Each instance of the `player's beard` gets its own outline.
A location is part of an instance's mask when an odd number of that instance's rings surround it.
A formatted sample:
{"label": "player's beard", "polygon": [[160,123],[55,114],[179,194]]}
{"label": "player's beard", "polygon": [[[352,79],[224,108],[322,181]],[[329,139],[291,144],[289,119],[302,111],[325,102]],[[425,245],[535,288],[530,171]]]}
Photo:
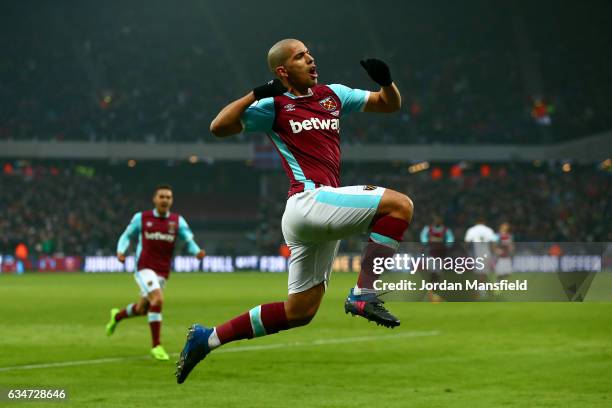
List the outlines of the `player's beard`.
{"label": "player's beard", "polygon": [[308,88],[314,87],[318,82],[318,73],[316,69],[316,65],[304,65],[300,66],[295,66],[288,68],[289,78],[289,85],[294,88],[302,92],[307,92]]}
{"label": "player's beard", "polygon": [[310,72],[297,76],[289,83],[291,87],[296,89],[303,93],[307,93],[309,88],[313,87],[318,84],[318,79],[310,77]]}

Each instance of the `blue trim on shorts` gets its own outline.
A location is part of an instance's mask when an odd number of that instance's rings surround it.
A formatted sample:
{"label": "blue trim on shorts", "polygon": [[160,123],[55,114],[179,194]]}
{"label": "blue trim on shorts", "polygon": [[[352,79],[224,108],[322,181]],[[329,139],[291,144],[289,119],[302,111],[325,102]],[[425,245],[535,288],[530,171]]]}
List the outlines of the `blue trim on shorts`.
{"label": "blue trim on shorts", "polygon": [[260,305],[253,308],[249,311],[250,319],[254,337],[260,337],[266,335],[266,332],[261,319],[261,307]]}
{"label": "blue trim on shorts", "polygon": [[363,208],[376,209],[378,206],[381,199],[382,195],[360,195],[342,194],[324,190],[317,193],[316,197],[316,201],[327,204],[339,207],[358,208]]}
{"label": "blue trim on shorts", "polygon": [[390,247],[396,249],[399,247],[399,242],[389,237],[374,232],[370,232],[370,239],[376,243]]}

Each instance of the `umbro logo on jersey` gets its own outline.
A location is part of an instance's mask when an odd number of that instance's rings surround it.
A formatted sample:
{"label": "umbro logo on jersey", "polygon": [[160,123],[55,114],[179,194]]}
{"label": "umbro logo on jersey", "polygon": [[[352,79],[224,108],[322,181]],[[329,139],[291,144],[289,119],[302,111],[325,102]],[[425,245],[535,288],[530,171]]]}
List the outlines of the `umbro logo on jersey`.
{"label": "umbro logo on jersey", "polygon": [[314,129],[319,130],[327,130],[329,129],[337,131],[339,130],[339,119],[329,119],[311,118],[300,121],[296,121],[290,120],[289,122],[293,133],[299,133],[303,130],[307,130],[306,131]]}
{"label": "umbro logo on jersey", "polygon": [[147,227],[152,227],[153,225],[154,224],[150,221],[149,220],[146,224]]}
{"label": "umbro logo on jersey", "polygon": [[336,102],[332,96],[329,96],[319,101],[319,104],[325,109],[329,111],[334,111],[338,108]]}
{"label": "umbro logo on jersey", "polygon": [[284,106],[284,110],[287,112],[295,111],[295,105],[293,104],[288,104]]}

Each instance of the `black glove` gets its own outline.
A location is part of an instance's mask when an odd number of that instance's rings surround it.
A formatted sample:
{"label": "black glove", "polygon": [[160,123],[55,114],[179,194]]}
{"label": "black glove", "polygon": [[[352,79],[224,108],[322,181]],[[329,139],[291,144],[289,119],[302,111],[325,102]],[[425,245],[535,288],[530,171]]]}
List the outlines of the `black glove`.
{"label": "black glove", "polygon": [[253,91],[256,100],[260,100],[264,98],[278,96],[284,94],[287,90],[279,79],[274,79],[261,86],[254,88]]}
{"label": "black glove", "polygon": [[374,81],[383,87],[391,85],[393,81],[392,82],[390,71],[388,65],[384,62],[378,59],[367,59],[360,61],[361,66],[364,68],[372,79]]}

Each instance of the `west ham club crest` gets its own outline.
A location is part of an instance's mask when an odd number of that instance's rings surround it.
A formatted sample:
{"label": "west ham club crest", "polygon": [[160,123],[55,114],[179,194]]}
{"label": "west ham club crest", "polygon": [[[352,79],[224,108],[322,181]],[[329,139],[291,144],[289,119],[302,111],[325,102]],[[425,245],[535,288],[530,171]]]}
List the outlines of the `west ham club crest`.
{"label": "west ham club crest", "polygon": [[332,96],[329,96],[319,101],[319,104],[325,109],[329,111],[334,111],[338,108],[336,102]]}

